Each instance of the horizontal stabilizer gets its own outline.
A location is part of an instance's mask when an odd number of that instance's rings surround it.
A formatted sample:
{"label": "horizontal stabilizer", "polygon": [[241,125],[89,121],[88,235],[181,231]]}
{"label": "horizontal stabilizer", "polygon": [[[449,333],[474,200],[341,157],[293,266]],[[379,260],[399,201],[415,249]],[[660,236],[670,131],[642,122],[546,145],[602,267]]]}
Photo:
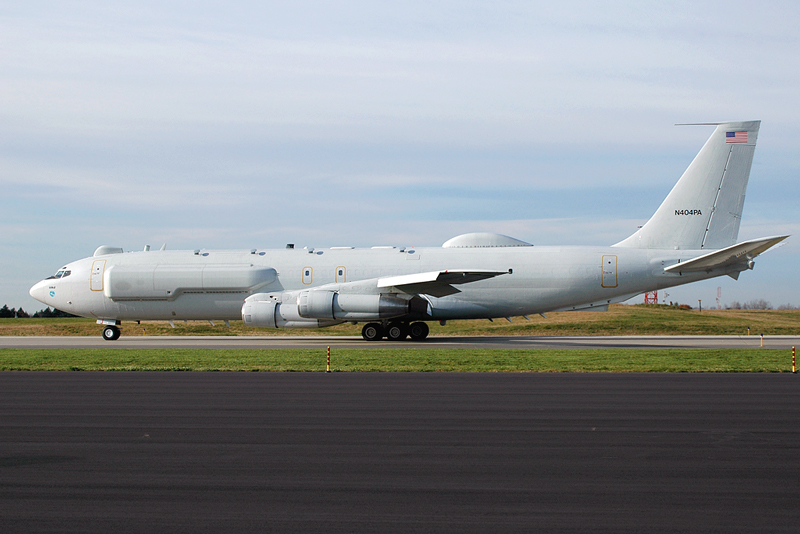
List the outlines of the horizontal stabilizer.
{"label": "horizontal stabilizer", "polygon": [[788,235],[762,238],[744,242],[686,261],[675,264],[665,268],[666,272],[678,273],[687,272],[708,272],[739,264],[746,268],[750,268],[749,264],[755,257],[789,237]]}
{"label": "horizontal stabilizer", "polygon": [[377,288],[394,287],[406,293],[424,294],[441,297],[461,292],[450,284],[461,284],[474,282],[491,278],[508,273],[508,271],[468,270],[444,270],[389,277],[378,279]]}

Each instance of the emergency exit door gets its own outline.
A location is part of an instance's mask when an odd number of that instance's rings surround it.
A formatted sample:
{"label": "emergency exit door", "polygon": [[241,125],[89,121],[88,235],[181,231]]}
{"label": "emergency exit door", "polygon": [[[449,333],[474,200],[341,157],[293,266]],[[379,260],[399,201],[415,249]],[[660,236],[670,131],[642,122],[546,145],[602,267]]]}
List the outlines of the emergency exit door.
{"label": "emergency exit door", "polygon": [[618,286],[617,267],[617,255],[602,255],[602,270],[601,285],[605,288],[615,288]]}
{"label": "emergency exit door", "polygon": [[92,291],[103,291],[103,277],[106,260],[95,260],[92,265],[91,278],[90,285]]}

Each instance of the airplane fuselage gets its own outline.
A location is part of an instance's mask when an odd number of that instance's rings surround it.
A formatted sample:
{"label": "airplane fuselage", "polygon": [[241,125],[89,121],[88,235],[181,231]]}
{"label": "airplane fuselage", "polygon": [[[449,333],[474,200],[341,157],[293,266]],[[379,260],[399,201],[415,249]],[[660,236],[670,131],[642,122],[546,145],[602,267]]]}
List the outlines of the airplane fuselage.
{"label": "airplane fuselage", "polygon": [[[671,251],[609,247],[550,247],[528,246],[451,249],[441,248],[375,248],[289,249],[246,251],[225,250],[129,252],[90,257],[70,263],[61,270],[70,272],[69,276],[41,281],[31,292],[47,304],[76,315],[109,320],[159,319],[164,320],[230,320],[242,318],[242,302],[252,294],[307,290],[322,286],[338,288],[341,284],[449,269],[504,271],[504,275],[459,286],[460,292],[442,297],[426,296],[430,305],[427,319],[438,320],[519,316],[563,309],[598,309],[643,292],[691,282],[726,273],[720,272],[677,274],[664,272],[664,267],[701,255],[704,251]],[[244,281],[225,279],[230,271],[243,272]],[[207,282],[209,272],[220,273],[223,279]]]}

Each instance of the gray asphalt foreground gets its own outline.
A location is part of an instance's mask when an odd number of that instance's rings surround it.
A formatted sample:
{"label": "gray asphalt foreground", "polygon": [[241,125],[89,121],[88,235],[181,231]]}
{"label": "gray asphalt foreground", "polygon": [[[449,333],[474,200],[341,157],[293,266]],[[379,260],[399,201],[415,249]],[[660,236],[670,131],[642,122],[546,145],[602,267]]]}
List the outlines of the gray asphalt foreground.
{"label": "gray asphalt foreground", "polygon": [[789,374],[620,374],[168,373],[0,372],[0,532],[758,532],[797,532],[800,519],[800,377]]}

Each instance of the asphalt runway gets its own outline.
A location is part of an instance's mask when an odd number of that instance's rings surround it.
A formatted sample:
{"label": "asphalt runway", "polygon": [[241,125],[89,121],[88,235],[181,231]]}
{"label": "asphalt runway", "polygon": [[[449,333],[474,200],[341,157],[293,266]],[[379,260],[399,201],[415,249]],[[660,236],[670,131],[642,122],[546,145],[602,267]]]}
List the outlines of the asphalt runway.
{"label": "asphalt runway", "polygon": [[[22,337],[0,336],[0,348],[197,348],[220,349],[251,348],[324,348],[328,346],[340,348],[405,348],[426,347],[467,349],[484,348],[512,349],[555,348],[567,349],[579,348],[760,348],[762,341],[760,336],[601,336],[433,336],[422,342],[405,341],[395,342],[386,341],[366,342],[359,336],[125,336],[123,331],[123,335],[119,340],[111,342],[103,340],[98,333],[97,337],[76,336],[72,337]],[[800,336],[763,336],[763,347],[770,349],[789,349],[793,346],[800,346]]]}
{"label": "asphalt runway", "polygon": [[575,532],[797,532],[800,512],[800,377],[790,374],[655,374],[173,373],[0,372],[0,532]]}

